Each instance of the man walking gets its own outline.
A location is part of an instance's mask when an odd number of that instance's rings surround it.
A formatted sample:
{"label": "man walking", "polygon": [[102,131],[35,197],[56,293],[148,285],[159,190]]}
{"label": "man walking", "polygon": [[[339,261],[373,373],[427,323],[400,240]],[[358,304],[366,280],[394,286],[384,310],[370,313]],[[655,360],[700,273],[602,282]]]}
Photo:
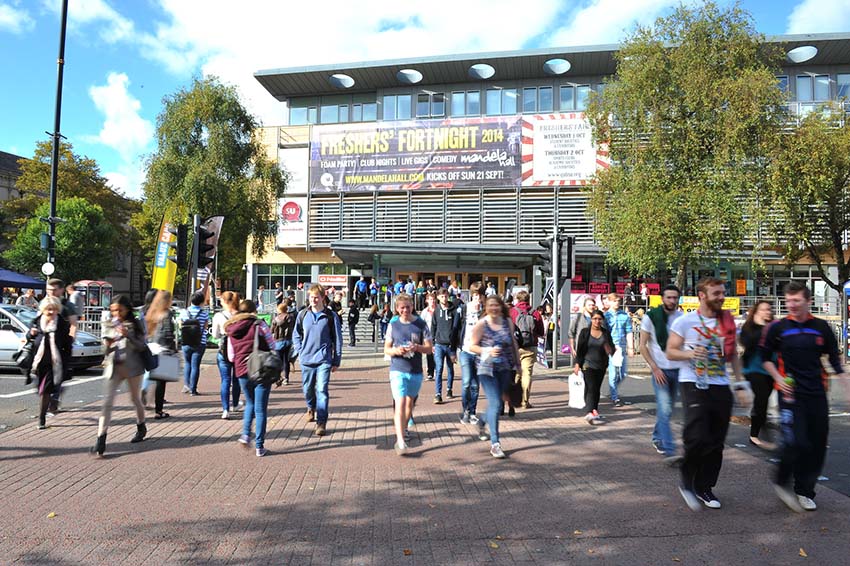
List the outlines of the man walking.
{"label": "man walking", "polygon": [[472,352],[470,347],[472,336],[472,331],[482,314],[482,283],[475,282],[470,285],[469,294],[469,301],[460,305],[456,311],[455,324],[457,334],[458,352],[462,375],[462,389],[461,393],[462,411],[460,422],[464,424],[475,424],[479,421],[476,414],[480,385],[477,370],[477,355]]}
{"label": "man walking", "polygon": [[448,399],[454,398],[452,389],[454,377],[454,371],[453,364],[455,360],[456,340],[455,324],[454,319],[455,307],[448,302],[449,294],[447,289],[440,289],[437,293],[438,303],[434,311],[430,329],[433,340],[433,344],[435,363],[435,392],[434,403],[439,404],[443,403],[442,394],[442,372],[445,365],[447,374],[447,390],[446,395]]}
{"label": "man walking", "polygon": [[609,308],[605,314],[606,323],[611,334],[616,350],[611,357],[608,369],[609,377],[610,398],[615,407],[621,407],[625,405],[619,397],[618,387],[625,379],[627,375],[627,356],[634,356],[634,342],[631,317],[625,312],[620,309],[621,298],[615,292],[607,295]]}
{"label": "man walking", "polygon": [[206,348],[208,336],[207,329],[210,318],[208,309],[204,308],[205,294],[197,290],[190,298],[191,305],[180,314],[181,325],[181,334],[182,350],[184,357],[184,385],[182,392],[195,396],[199,395],[197,388],[200,374],[200,365]]}
{"label": "man walking", "polygon": [[342,332],[340,318],[324,305],[325,289],[320,283],[310,287],[308,294],[309,307],[301,311],[298,315],[293,335],[293,345],[298,356],[302,371],[302,387],[307,407],[307,422],[316,422],[315,435],[325,436],[328,416],[329,399],[328,388],[330,376],[340,366],[342,354]]}
{"label": "man walking", "polygon": [[533,370],[537,357],[537,347],[538,339],[544,337],[544,329],[542,319],[537,311],[532,311],[529,303],[530,297],[528,291],[522,290],[515,295],[515,304],[510,310],[510,315],[516,329],[520,366],[515,377],[515,382],[521,383],[522,391],[522,398],[521,407],[525,409],[532,408],[530,401],[530,393]]}
{"label": "man walking", "polygon": [[[774,488],[780,499],[791,509],[798,512],[816,510],[815,487],[822,470],[826,452],[829,424],[825,377],[821,356],[828,355],[830,364],[838,377],[847,380],[847,375],[842,366],[835,336],[827,323],[812,316],[810,311],[811,291],[802,282],[792,281],[785,288],[786,305],[788,316],[771,324],[764,332],[760,346],[764,367],[775,381],[780,393],[779,398],[782,439],[781,459],[778,467]],[[792,475],[794,480],[792,490],[791,481]],[[775,354],[778,361],[773,363]]]}
{"label": "man walking", "polygon": [[366,308],[367,304],[368,294],[368,285],[366,281],[364,276],[361,276],[355,285],[355,302],[359,308]]}
{"label": "man walking", "polygon": [[671,327],[666,349],[667,357],[673,362],[686,362],[680,367],[679,380],[685,414],[685,423],[683,433],[684,455],[681,465],[681,483],[679,491],[689,508],[694,511],[699,510],[701,504],[712,509],[720,509],[721,503],[713,493],[721,469],[725,437],[728,431],[733,401],[726,364],[731,363],[737,381],[743,379],[736,347],[736,329],[734,320],[729,312],[722,309],[725,298],[725,282],[712,276],[700,280],[697,286],[699,308],[678,318]]}
{"label": "man walking", "polygon": [[664,455],[667,462],[672,465],[680,461],[676,454],[676,446],[670,424],[670,420],[678,391],[679,371],[681,363],[669,361],[665,353],[671,326],[682,314],[678,309],[680,293],[676,286],[668,285],[662,292],[662,304],[649,310],[641,320],[640,335],[640,353],[649,365],[653,379],[652,382],[656,400],[656,422],[652,434],[652,444],[658,453]]}

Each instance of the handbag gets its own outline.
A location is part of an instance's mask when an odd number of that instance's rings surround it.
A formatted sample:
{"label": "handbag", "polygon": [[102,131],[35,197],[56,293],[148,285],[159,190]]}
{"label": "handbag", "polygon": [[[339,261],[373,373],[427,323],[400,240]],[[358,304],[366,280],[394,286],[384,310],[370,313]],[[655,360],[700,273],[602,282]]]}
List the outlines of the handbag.
{"label": "handbag", "polygon": [[584,395],[585,391],[585,382],[583,372],[579,371],[580,372],[570,375],[568,384],[569,390],[569,396],[568,407],[576,409],[583,409],[585,405]]}
{"label": "handbag", "polygon": [[[21,348],[21,349],[14,353],[12,357],[22,374],[28,376],[30,372],[35,354],[34,347],[34,340],[27,340]],[[30,383],[29,379],[26,383]]]}
{"label": "handbag", "polygon": [[506,392],[509,400],[512,407],[519,407],[522,402],[523,393],[522,386],[521,382],[517,381],[512,381],[508,386]]}
{"label": "handbag", "polygon": [[151,351],[150,346],[146,344],[141,353],[144,369],[149,372],[157,368],[159,364],[158,356]]}
{"label": "handbag", "polygon": [[259,321],[254,323],[254,334],[252,351],[248,358],[248,378],[252,383],[259,384],[268,385],[280,379],[282,368],[282,361],[280,357],[276,352],[259,350]]}
{"label": "handbag", "polygon": [[178,354],[169,352],[161,352],[156,356],[159,362],[157,367],[150,371],[150,379],[158,381],[169,382],[177,382],[180,374],[180,357]]}

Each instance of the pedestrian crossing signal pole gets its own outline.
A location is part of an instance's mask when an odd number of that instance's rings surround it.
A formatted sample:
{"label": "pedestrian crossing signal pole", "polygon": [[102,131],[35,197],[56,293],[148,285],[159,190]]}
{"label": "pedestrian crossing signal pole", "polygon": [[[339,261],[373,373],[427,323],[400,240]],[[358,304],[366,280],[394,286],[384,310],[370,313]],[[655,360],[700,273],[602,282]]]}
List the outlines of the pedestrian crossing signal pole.
{"label": "pedestrian crossing signal pole", "polygon": [[558,345],[559,329],[558,318],[559,308],[558,301],[560,293],[560,256],[559,249],[558,228],[557,223],[552,237],[551,254],[551,259],[553,283],[553,307],[552,322],[554,326],[553,330],[552,345],[552,368],[557,370],[558,364]]}

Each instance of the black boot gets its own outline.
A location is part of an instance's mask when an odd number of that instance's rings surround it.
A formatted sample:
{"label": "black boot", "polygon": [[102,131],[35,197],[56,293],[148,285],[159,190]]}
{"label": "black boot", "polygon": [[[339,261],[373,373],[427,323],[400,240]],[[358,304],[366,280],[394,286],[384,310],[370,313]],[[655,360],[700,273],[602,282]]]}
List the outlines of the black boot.
{"label": "black boot", "polygon": [[142,424],[137,424],[137,432],[135,436],[131,439],[131,443],[137,443],[143,441],[146,435],[147,430],[145,423],[140,423]]}
{"label": "black boot", "polygon": [[91,453],[100,456],[104,454],[106,446],[106,440],[107,434],[105,433],[98,436],[95,446],[91,449]]}

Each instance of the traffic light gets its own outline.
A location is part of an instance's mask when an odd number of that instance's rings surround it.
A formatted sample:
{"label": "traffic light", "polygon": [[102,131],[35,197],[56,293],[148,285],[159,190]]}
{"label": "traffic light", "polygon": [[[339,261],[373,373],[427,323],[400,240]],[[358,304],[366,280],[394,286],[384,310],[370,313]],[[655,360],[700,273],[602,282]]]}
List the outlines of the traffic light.
{"label": "traffic light", "polygon": [[538,256],[538,260],[540,261],[539,270],[546,276],[552,276],[552,244],[553,242],[551,238],[546,238],[548,239],[539,240],[538,243],[545,251]]}
{"label": "traffic light", "polygon": [[572,279],[575,275],[574,271],[575,267],[575,237],[563,234],[559,234],[559,267],[561,283],[567,279]]}
{"label": "traffic light", "polygon": [[174,255],[169,255],[168,259],[174,262],[178,268],[182,269],[186,267],[187,246],[188,236],[188,225],[184,224],[179,224],[177,227],[168,227],[168,232],[176,236],[176,241],[168,244],[169,250],[174,249]]}
{"label": "traffic light", "polygon": [[215,245],[206,241],[215,236],[214,232],[205,228],[201,224],[197,228],[196,239],[198,248],[197,249],[197,256],[196,269],[202,269],[215,260]]}

